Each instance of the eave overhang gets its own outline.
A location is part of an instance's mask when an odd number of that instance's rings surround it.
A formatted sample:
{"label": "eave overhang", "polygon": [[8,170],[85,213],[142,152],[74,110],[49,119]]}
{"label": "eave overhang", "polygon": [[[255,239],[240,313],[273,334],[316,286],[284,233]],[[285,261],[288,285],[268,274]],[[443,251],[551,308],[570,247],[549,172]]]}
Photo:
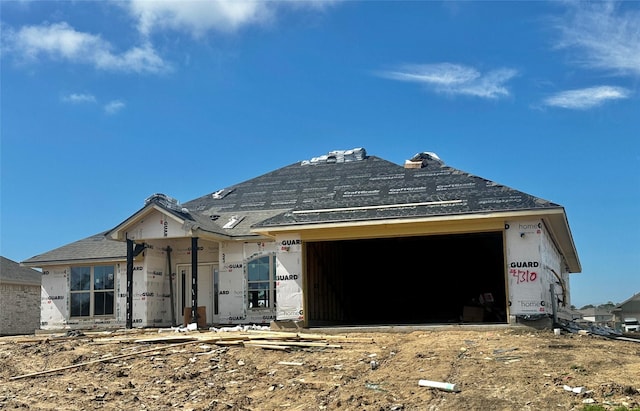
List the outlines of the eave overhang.
{"label": "eave overhang", "polygon": [[572,273],[580,272],[581,268],[574,242],[570,231],[564,208],[559,207],[536,210],[526,210],[434,216],[414,218],[404,218],[352,221],[330,221],[319,223],[307,223],[253,228],[252,232],[272,238],[279,234],[300,234],[302,241],[327,241],[425,235],[474,233],[475,232],[503,231],[505,222],[511,219],[538,218],[544,220],[552,239],[565,259],[568,271]]}
{"label": "eave overhang", "polygon": [[214,241],[247,241],[256,240],[262,238],[259,234],[254,233],[238,236],[222,234],[218,232],[212,232],[202,227],[195,221],[186,219],[176,213],[172,210],[155,203],[150,203],[105,234],[107,238],[118,241],[125,241],[127,238],[127,233],[131,231],[134,227],[142,222],[154,212],[158,212],[173,219],[177,223],[184,227],[184,235],[177,237],[154,237],[136,238],[135,241],[175,238],[184,238],[197,237]]}
{"label": "eave overhang", "polygon": [[55,266],[76,265],[90,265],[106,263],[115,263],[122,262],[126,261],[126,255],[124,256],[110,257],[88,258],[68,259],[46,260],[42,260],[30,262],[22,262],[21,265],[31,268],[39,268]]}

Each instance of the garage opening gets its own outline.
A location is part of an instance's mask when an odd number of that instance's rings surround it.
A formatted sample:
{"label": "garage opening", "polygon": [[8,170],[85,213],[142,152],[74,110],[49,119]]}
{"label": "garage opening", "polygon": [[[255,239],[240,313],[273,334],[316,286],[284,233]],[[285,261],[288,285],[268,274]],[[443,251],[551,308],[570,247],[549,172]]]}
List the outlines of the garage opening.
{"label": "garage opening", "polygon": [[443,324],[477,322],[490,323],[506,323],[506,302],[503,236],[501,232],[378,239],[317,242],[306,242],[307,304],[305,312],[310,326],[394,324]]}

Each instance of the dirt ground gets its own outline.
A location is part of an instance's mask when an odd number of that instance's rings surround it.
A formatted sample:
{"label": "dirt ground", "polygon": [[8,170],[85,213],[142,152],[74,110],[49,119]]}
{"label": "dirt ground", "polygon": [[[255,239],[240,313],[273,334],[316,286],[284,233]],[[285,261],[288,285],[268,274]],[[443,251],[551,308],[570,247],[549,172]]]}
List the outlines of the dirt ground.
{"label": "dirt ground", "polygon": [[[444,330],[422,330],[407,332],[354,332],[333,334],[318,330],[314,339],[277,337],[268,344],[284,344],[268,349],[248,345],[247,340],[267,338],[267,332],[225,333],[203,332],[179,333],[154,330],[95,332],[76,337],[49,335],[0,337],[0,409],[63,410],[107,409],[112,410],[450,410],[581,410],[589,403],[602,405],[606,410],[621,406],[632,408],[640,406],[640,343],[614,340],[588,335],[566,334],[556,336],[552,332],[518,328],[471,329],[454,328]],[[450,392],[418,385],[420,379],[458,384],[460,392]],[[174,337],[197,337],[203,341],[152,341],[152,339]],[[16,378],[32,373],[59,369],[64,369],[24,378]],[[236,337],[244,339],[245,344],[228,340]]]}

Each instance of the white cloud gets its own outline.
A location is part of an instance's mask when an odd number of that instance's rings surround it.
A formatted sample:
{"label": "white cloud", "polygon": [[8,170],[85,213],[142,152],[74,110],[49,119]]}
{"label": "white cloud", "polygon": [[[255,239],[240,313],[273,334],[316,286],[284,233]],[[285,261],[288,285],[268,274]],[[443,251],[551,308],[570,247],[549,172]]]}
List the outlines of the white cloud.
{"label": "white cloud", "polygon": [[[73,93],[61,97],[61,101],[68,103],[74,104],[91,103],[98,103],[98,99],[92,94]],[[117,99],[116,100],[112,100],[107,103],[102,105],[102,108],[107,115],[112,115],[117,113],[126,107],[126,103],[121,100]]]}
{"label": "white cloud", "polygon": [[637,8],[629,7],[619,7],[626,5],[609,2],[578,2],[573,3],[566,18],[555,23],[561,34],[557,47],[571,49],[577,51],[576,62],[586,67],[610,71],[617,74],[632,75],[640,75],[640,12]]}
{"label": "white cloud", "polygon": [[44,57],[76,63],[90,64],[99,69],[110,71],[118,71],[143,73],[147,72],[156,73],[170,70],[170,66],[162,60],[149,43],[134,48],[120,54],[114,54],[110,43],[95,35],[77,31],[66,22],[52,24],[45,24],[37,26],[25,26],[16,31],[8,31],[3,47],[27,61],[37,61]]}
{"label": "white cloud", "polygon": [[243,27],[252,25],[269,24],[275,19],[277,9],[286,7],[296,10],[307,9],[316,12],[321,11],[341,1],[342,0],[282,0],[274,1],[252,0],[207,0],[189,1],[167,0],[162,1],[132,0],[126,3],[116,3],[125,7],[136,20],[139,32],[145,36],[149,36],[155,31],[166,29],[182,31],[189,33],[196,38],[204,35],[210,31],[229,33],[237,31]]}
{"label": "white cloud", "polygon": [[492,99],[509,96],[510,92],[504,84],[518,74],[514,69],[504,68],[482,73],[471,67],[449,63],[435,63],[437,64],[405,65],[394,71],[387,71],[378,73],[383,77],[401,81],[412,82],[422,84],[436,92],[454,95],[466,95]]}
{"label": "white cloud", "polygon": [[107,114],[111,114],[109,115],[115,114],[123,109],[126,105],[123,101],[119,100],[112,100],[104,106],[104,110]]}
{"label": "white cloud", "polygon": [[207,31],[212,30],[223,32],[232,32],[245,25],[269,21],[273,14],[271,9],[278,2],[268,2],[244,0],[229,1],[225,0],[195,1],[159,1],[133,0],[125,5],[131,14],[138,20],[138,30],[144,35],[150,35],[154,30],[163,29],[183,30],[197,37],[204,35]]}
{"label": "white cloud", "polygon": [[630,91],[624,88],[609,86],[597,86],[588,88],[564,91],[556,94],[544,100],[544,105],[549,106],[570,109],[584,110],[599,106],[610,100],[624,99],[630,96]]}
{"label": "white cloud", "polygon": [[64,102],[77,104],[84,103],[95,103],[97,102],[96,97],[90,94],[81,94],[73,93],[62,97],[62,101]]}
{"label": "white cloud", "polygon": [[188,1],[166,0],[140,0],[114,1],[110,3],[120,6],[132,16],[139,32],[142,36],[142,43],[117,53],[110,42],[95,34],[78,31],[66,22],[26,26],[16,29],[3,27],[1,53],[14,55],[24,62],[36,62],[46,58],[71,62],[77,64],[89,64],[100,70],[142,73],[157,73],[171,71],[172,67],[155,50],[150,37],[155,32],[162,30],[173,30],[186,32],[195,37],[200,37],[211,31],[224,32],[234,32],[245,26],[270,23],[274,18],[279,8],[288,7],[295,10],[308,9],[317,12],[341,0],[292,0],[270,1],[248,0],[192,0]]}

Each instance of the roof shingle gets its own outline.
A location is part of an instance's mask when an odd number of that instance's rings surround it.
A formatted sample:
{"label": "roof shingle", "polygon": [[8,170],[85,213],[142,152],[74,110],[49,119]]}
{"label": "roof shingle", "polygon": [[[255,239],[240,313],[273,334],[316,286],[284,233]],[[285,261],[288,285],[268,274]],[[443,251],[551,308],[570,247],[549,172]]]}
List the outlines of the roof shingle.
{"label": "roof shingle", "polygon": [[22,284],[27,285],[35,285],[40,286],[41,282],[41,273],[33,269],[21,266],[19,263],[4,257],[0,257],[0,283]]}

